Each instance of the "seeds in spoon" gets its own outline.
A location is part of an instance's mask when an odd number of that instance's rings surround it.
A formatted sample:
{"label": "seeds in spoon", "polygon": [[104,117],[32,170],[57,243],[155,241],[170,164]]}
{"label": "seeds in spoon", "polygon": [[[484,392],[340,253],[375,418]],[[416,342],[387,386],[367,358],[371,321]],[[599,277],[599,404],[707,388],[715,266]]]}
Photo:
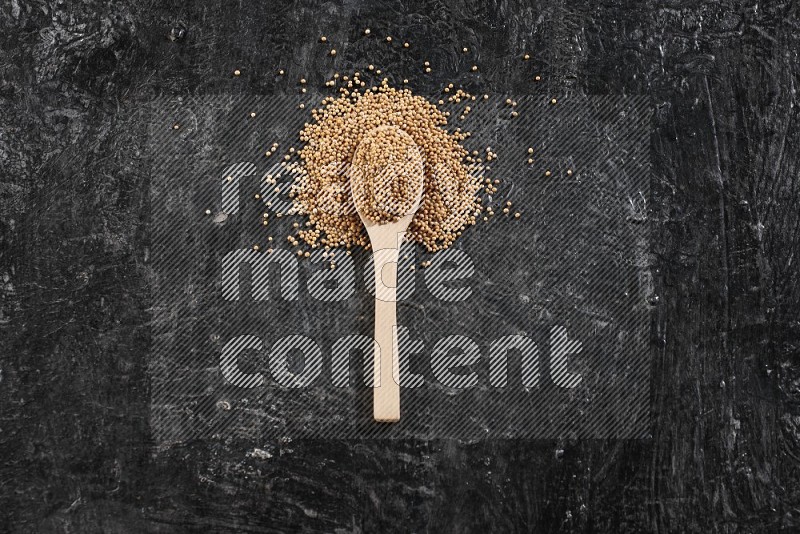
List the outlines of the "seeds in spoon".
{"label": "seeds in spoon", "polygon": [[421,189],[424,175],[422,157],[412,138],[405,132],[396,127],[382,126],[367,134],[356,149],[348,172],[355,205],[363,216],[378,224],[393,222],[401,218],[411,211]]}

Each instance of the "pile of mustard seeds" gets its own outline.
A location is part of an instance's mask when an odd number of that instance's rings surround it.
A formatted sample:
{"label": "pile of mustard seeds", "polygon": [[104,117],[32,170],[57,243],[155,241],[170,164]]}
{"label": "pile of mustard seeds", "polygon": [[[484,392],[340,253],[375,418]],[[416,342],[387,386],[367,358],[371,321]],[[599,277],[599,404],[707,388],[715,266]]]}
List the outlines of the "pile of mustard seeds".
{"label": "pile of mustard seeds", "polygon": [[348,172],[355,206],[362,216],[375,223],[382,224],[396,221],[411,212],[422,189],[424,168],[421,153],[411,137],[400,129],[389,126],[382,126],[368,133],[358,146],[353,156]]}
{"label": "pile of mustard seeds", "polygon": [[[464,162],[468,155],[461,144],[469,135],[458,130],[451,133],[444,129],[447,123],[447,115],[424,98],[412,94],[410,90],[391,88],[385,79],[380,86],[359,90],[344,90],[338,98],[329,95],[311,114],[313,122],[307,123],[300,133],[300,141],[306,144],[299,152],[303,172],[297,173],[290,194],[294,204],[293,211],[309,218],[297,237],[311,247],[361,246],[368,248],[369,242],[353,203],[349,177],[358,145],[371,132],[380,126],[392,126],[405,132],[421,152],[424,180],[422,200],[406,235],[408,239],[422,244],[430,251],[438,251],[450,246],[466,227],[474,224],[481,211],[480,199],[477,194],[482,184],[481,173],[471,173]],[[373,206],[378,220],[394,216],[379,206]],[[390,136],[379,136],[390,144],[398,141]],[[391,146],[380,149],[391,153]]]}

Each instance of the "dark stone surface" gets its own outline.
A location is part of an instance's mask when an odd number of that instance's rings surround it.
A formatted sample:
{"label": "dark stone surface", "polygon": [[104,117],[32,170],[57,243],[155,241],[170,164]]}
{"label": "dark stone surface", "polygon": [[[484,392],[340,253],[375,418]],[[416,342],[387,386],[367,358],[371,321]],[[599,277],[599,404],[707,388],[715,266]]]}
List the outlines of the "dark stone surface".
{"label": "dark stone surface", "polygon": [[[800,522],[800,295],[796,265],[800,251],[798,164],[798,6],[796,2],[632,2],[327,2],[128,2],[11,0],[0,5],[0,277],[0,530],[14,532],[335,531],[756,531],[795,530]],[[448,80],[486,91],[531,92],[531,75],[542,74],[539,90],[553,94],[648,94],[655,108],[651,213],[656,301],[652,329],[652,439],[639,441],[336,442],[320,441],[258,444],[270,455],[253,455],[253,442],[193,442],[161,452],[154,450],[149,427],[147,256],[148,179],[141,125],[133,112],[157,94],[282,92],[302,76],[319,85],[333,63],[316,40],[323,32],[336,46],[339,71],[372,61],[426,93]],[[389,51],[381,39],[359,39],[364,28],[413,43],[408,52]],[[425,58],[442,66],[429,76],[419,72]],[[479,75],[466,72],[473,62],[482,66]],[[529,63],[518,61],[525,50],[534,56]]]}

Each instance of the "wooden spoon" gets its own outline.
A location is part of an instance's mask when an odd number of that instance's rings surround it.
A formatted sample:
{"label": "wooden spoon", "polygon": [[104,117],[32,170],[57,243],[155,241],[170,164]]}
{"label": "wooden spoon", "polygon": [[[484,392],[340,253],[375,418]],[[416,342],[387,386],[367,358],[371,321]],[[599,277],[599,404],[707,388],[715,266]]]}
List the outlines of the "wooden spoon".
{"label": "wooden spoon", "polygon": [[[400,420],[399,357],[396,308],[397,268],[400,247],[405,233],[420,205],[423,190],[422,167],[422,157],[417,146],[410,140],[409,153],[411,161],[416,160],[418,164],[411,167],[412,172],[419,173],[419,186],[411,208],[396,221],[385,223],[377,223],[364,215],[365,206],[360,206],[354,195],[355,207],[367,231],[373,253],[375,280],[375,325],[373,403],[374,420],[380,422],[396,422]],[[384,126],[372,131],[365,139],[375,132],[394,127]],[[398,129],[404,136],[408,134]],[[383,182],[388,177],[382,176]]]}

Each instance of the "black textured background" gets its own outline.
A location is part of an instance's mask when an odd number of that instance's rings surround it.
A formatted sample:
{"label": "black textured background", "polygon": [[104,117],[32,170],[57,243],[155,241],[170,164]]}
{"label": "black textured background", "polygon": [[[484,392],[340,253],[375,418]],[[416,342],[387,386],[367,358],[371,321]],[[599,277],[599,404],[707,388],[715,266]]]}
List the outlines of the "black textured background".
{"label": "black textured background", "polygon": [[[299,260],[285,239],[306,217],[287,215],[289,197],[260,180],[262,175],[281,173],[282,156],[264,157],[264,147],[279,140],[285,154],[310,116],[292,96],[158,98],[149,110],[150,208],[148,275],[151,295],[149,381],[151,396],[151,433],[158,446],[213,435],[255,440],[257,444],[280,438],[486,439],[509,438],[638,438],[650,436],[650,317],[654,301],[645,199],[649,197],[651,114],[648,98],[568,95],[553,106],[545,95],[516,96],[520,115],[512,119],[505,94],[480,100],[467,121],[453,120],[447,127],[465,126],[473,135],[463,143],[467,150],[493,148],[502,154],[485,175],[500,182],[493,198],[498,215],[467,230],[448,252],[429,254],[420,246],[404,245],[399,263],[398,323],[407,329],[407,339],[399,341],[412,373],[426,376],[423,387],[403,388],[401,422],[391,425],[374,424],[371,389],[362,382],[364,373],[372,377],[372,364],[365,370],[362,350],[350,355],[351,387],[332,387],[333,343],[345,335],[374,335],[372,255],[362,249],[337,254],[336,276],[345,277],[349,262],[354,295],[334,303],[313,298],[311,274],[330,265],[322,258]],[[480,363],[472,366],[480,382],[465,391],[442,386],[432,373],[434,347],[449,335],[468,336],[482,354]],[[269,371],[276,347],[285,346],[287,335],[301,335],[321,352],[321,376],[309,387],[297,389],[280,386]],[[505,336],[522,334],[537,343],[539,385],[523,388],[521,352],[510,351],[506,388],[489,385],[491,345]],[[230,384],[221,373],[222,348],[242,335],[254,336],[265,346],[238,356],[238,368],[263,374],[267,384],[250,389]],[[258,268],[235,264],[239,289],[236,301],[225,300],[224,259],[230,252],[243,252],[239,262],[276,259],[266,249],[274,246],[298,272],[296,285],[283,266],[263,279]],[[582,346],[569,357],[567,368],[581,377],[576,389],[557,386],[551,379],[550,328],[560,326]],[[442,300],[429,290],[448,253],[460,253],[475,269],[466,280],[445,284],[470,294],[457,302]],[[254,300],[251,290],[266,281],[269,300]],[[239,161],[254,167],[248,176],[238,176]],[[433,267],[409,270],[430,257]],[[500,211],[509,198],[514,202],[508,216]],[[534,164],[528,164],[528,147],[536,147]],[[279,286],[294,287],[293,300]],[[222,198],[238,201],[236,210]]]}
{"label": "black textured background", "polygon": [[[5,0],[0,7],[0,288],[0,531],[22,532],[322,531],[329,532],[426,531],[768,531],[796,529],[800,520],[800,384],[797,268],[800,233],[798,206],[798,4],[792,1],[694,2],[432,2],[130,2]],[[149,427],[147,245],[148,188],[140,125],[133,110],[160,94],[186,94],[200,91],[268,93],[290,91],[299,76],[319,85],[333,64],[316,40],[323,32],[336,45],[338,70],[368,61],[409,80],[423,93],[450,81],[485,91],[649,95],[655,111],[651,216],[656,294],[653,323],[652,439],[640,441],[333,442],[264,442],[256,452],[250,442],[193,442],[161,452],[154,450]],[[380,39],[356,40],[367,25],[375,36],[410,40],[411,50],[388,49]],[[425,58],[439,67],[429,76],[419,72]],[[473,62],[481,66],[480,74],[466,74]],[[532,75],[543,75],[539,88],[532,88]],[[518,60],[525,50],[534,56],[529,63]]]}

